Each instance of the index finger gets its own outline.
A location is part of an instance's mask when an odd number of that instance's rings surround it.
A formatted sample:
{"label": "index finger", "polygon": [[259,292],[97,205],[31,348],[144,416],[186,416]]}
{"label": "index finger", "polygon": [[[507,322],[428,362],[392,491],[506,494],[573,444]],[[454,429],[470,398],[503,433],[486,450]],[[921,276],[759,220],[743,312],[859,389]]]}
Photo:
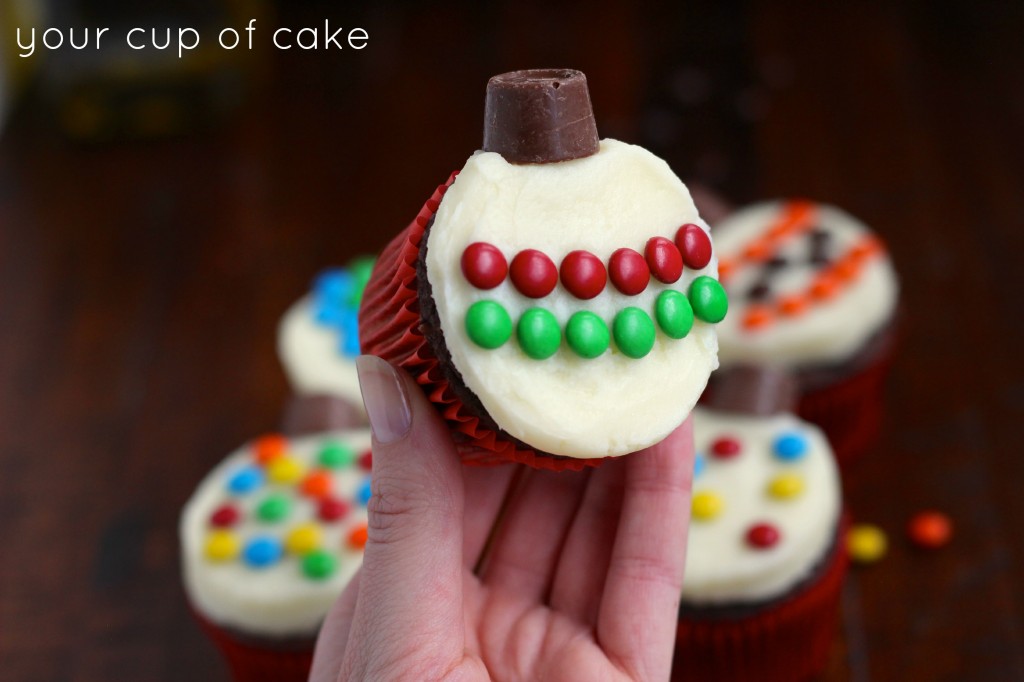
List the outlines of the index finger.
{"label": "index finger", "polygon": [[694,454],[692,420],[688,419],[660,444],[629,456],[626,467],[623,503],[597,622],[598,639],[609,658],[623,669],[641,679],[667,679],[670,672],[685,558]]}

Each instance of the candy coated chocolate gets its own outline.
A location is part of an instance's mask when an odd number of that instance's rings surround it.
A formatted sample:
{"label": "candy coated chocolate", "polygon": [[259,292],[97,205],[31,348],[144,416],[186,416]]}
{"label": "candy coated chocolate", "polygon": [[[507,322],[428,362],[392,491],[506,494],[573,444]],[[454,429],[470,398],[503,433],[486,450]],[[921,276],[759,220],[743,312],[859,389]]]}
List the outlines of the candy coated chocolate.
{"label": "candy coated chocolate", "polygon": [[596,154],[599,147],[599,140],[585,75],[581,72],[569,69],[535,69],[510,72],[492,77],[488,82],[486,93],[483,150],[498,153],[511,164],[544,164],[580,158]]}

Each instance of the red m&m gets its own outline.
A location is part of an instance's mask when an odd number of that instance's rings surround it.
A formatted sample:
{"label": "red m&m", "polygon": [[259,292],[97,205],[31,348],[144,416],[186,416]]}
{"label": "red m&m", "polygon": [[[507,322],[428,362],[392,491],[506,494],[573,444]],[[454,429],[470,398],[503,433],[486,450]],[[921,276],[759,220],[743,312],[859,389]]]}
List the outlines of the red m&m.
{"label": "red m&m", "polygon": [[650,270],[644,257],[637,251],[627,248],[620,248],[611,255],[609,262],[609,276],[614,286],[622,293],[628,295],[636,295],[644,291],[649,284],[650,276]]}
{"label": "red m&m", "polygon": [[318,516],[322,521],[329,522],[338,520],[345,516],[349,511],[350,507],[345,501],[329,496],[321,499],[318,506],[317,512]]}
{"label": "red m&m", "polygon": [[645,258],[651,272],[655,278],[664,283],[674,283],[680,278],[683,268],[683,260],[679,250],[671,241],[663,237],[654,237],[648,240],[645,249]]}
{"label": "red m&m", "polygon": [[552,260],[545,254],[534,249],[527,249],[519,252],[513,259],[510,268],[510,275],[512,282],[518,291],[529,298],[541,298],[551,293],[557,284],[558,280],[558,271]]}
{"label": "red m&m", "polygon": [[598,257],[591,253],[583,250],[574,250],[565,256],[560,266],[560,275],[563,286],[576,298],[587,300],[594,298],[603,291],[607,280],[607,274],[604,264]]}
{"label": "red m&m", "polygon": [[240,517],[238,509],[234,506],[229,504],[225,504],[217,508],[211,515],[210,520],[210,524],[216,527],[223,528],[230,527],[237,523]]}
{"label": "red m&m", "polygon": [[742,447],[739,440],[730,436],[724,436],[718,438],[711,443],[710,450],[712,455],[717,458],[726,459],[732,458],[740,454]]}
{"label": "red m&m", "polygon": [[675,243],[681,253],[685,265],[694,269],[700,269],[706,267],[712,257],[712,247],[710,239],[705,231],[699,226],[691,222],[680,227],[676,234]]}
{"label": "red m&m", "polygon": [[508,267],[505,257],[499,249],[487,242],[475,242],[466,247],[461,258],[461,269],[468,282],[477,288],[487,290],[497,287],[505,278],[508,272]]}
{"label": "red m&m", "polygon": [[747,530],[746,539],[749,545],[757,549],[767,549],[776,545],[779,541],[781,536],[779,531],[774,525],[767,523],[759,523],[752,526]]}

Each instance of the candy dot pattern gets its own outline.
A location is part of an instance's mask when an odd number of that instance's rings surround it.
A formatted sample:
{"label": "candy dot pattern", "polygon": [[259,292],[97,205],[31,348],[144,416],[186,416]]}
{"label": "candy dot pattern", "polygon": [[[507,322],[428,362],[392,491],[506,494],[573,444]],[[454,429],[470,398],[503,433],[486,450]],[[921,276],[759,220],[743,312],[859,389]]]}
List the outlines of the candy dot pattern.
{"label": "candy dot pattern", "polygon": [[[525,298],[542,300],[554,294],[559,281],[568,295],[581,302],[596,298],[606,290],[610,278],[613,289],[630,298],[646,291],[652,279],[664,286],[678,283],[684,272],[684,262],[700,269],[711,263],[711,242],[702,228],[689,223],[678,229],[676,240],[655,236],[647,241],[643,254],[626,247],[613,251],[606,264],[594,254],[581,248],[568,252],[557,269],[552,258],[538,249],[523,249],[514,255],[508,269],[505,256],[497,246],[486,242],[472,242],[462,252],[461,267],[464,278],[473,287],[482,291],[493,290],[505,281],[507,272],[512,287]],[[566,348],[585,360],[600,356],[609,345],[601,343],[603,335],[593,322],[581,323],[578,315],[595,313],[581,309],[562,322],[549,310],[534,304],[517,319],[497,300],[479,299],[466,310],[464,325],[467,336],[478,347],[489,351],[502,347],[513,335],[526,357],[541,361],[557,354],[563,337],[567,338]],[[610,321],[600,320],[613,331],[614,348],[628,358],[641,359],[651,352],[659,335],[670,341],[686,338],[696,320],[713,325],[723,320],[728,310],[728,296],[716,279],[707,275],[699,275],[683,291],[667,288],[659,293],[650,311],[631,305],[621,308]]]}
{"label": "candy dot pattern", "polygon": [[693,411],[695,444],[698,453],[694,476],[689,543],[682,599],[700,603],[732,603],[778,596],[804,580],[835,543],[840,511],[839,481],[831,450],[820,430],[790,414],[759,416],[728,413],[698,407]]}
{"label": "candy dot pattern", "polygon": [[714,244],[719,264],[719,280],[730,296],[731,309],[728,317],[718,328],[722,367],[738,363],[768,363],[786,368],[820,364],[841,364],[890,323],[898,302],[899,286],[893,266],[883,241],[861,221],[837,207],[804,200],[762,202],[737,210],[716,226]]}
{"label": "candy dot pattern", "polygon": [[[366,504],[371,493],[370,474],[360,460],[371,444],[368,430],[354,430],[290,438],[258,439],[234,452],[208,475],[186,506],[182,519],[183,561],[187,592],[202,612],[248,628],[254,621],[273,631],[292,620],[313,631],[361,563],[367,517]],[[289,475],[272,476],[270,470],[284,465]],[[274,443],[273,456],[267,456],[267,443]]]}
{"label": "candy dot pattern", "polygon": [[358,309],[374,264],[374,258],[363,257],[352,260],[345,266],[325,270],[316,277],[308,291],[285,311],[278,325],[277,346],[278,355],[294,393],[301,395],[324,394],[344,399],[360,412],[362,407],[354,361],[362,351],[358,325]]}

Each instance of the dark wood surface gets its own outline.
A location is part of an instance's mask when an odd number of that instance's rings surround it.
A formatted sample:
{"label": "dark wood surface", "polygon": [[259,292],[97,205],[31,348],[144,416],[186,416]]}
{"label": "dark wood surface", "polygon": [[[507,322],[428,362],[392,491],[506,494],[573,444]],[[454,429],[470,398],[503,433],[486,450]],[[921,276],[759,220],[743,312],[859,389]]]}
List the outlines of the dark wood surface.
{"label": "dark wood surface", "polygon": [[[490,74],[523,66],[572,65],[588,72],[602,135],[644,143],[671,162],[684,179],[703,183],[736,202],[794,194],[839,204],[870,223],[888,241],[902,279],[903,337],[888,394],[888,420],[882,442],[845,479],[856,519],[878,523],[890,533],[891,551],[880,564],[850,572],[841,627],[827,680],[1024,680],[1024,499],[1023,495],[1024,349],[1024,191],[1024,5],[920,3],[916,8],[869,3],[765,3],[645,7],[594,1],[554,9],[546,2],[447,4],[429,9],[399,2],[341,9],[294,2],[281,11],[281,26],[331,16],[369,29],[371,46],[360,53],[272,53],[265,90],[228,123],[194,136],[88,146],[69,144],[51,130],[38,88],[15,112],[0,145],[0,680],[219,680],[226,670],[187,612],[180,585],[176,525],[181,506],[203,474],[243,440],[274,427],[288,390],[273,349],[276,321],[319,269],[381,246],[480,142],[483,85]],[[910,513],[929,507],[948,512],[957,527],[952,545],[934,554],[911,550],[901,532]]]}

